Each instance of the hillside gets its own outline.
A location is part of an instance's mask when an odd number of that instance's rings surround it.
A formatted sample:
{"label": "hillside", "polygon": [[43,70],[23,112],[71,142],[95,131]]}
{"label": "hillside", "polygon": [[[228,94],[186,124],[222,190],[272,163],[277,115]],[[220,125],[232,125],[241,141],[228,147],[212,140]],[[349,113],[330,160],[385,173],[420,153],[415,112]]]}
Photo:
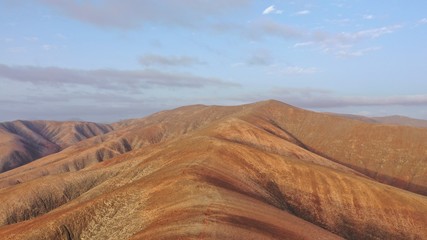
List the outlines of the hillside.
{"label": "hillside", "polygon": [[10,170],[45,156],[55,153],[72,145],[82,140],[111,131],[113,127],[103,124],[81,122],[65,122],[43,121],[14,121],[8,122],[0,123],[0,173]]}
{"label": "hillside", "polygon": [[369,117],[357,115],[347,114],[326,113],[329,114],[344,117],[351,119],[358,120],[370,123],[375,123],[391,125],[395,125],[406,126],[422,128],[427,128],[427,120],[417,119],[396,115],[392,116],[378,117]]}
{"label": "hillside", "polygon": [[394,115],[395,116],[377,117],[372,118],[375,119],[377,122],[385,124],[391,124],[408,126],[424,128],[427,128],[427,120],[425,120],[410,118],[402,116]]}
{"label": "hillside", "polygon": [[162,112],[143,118],[119,122],[105,127],[105,131],[60,147],[63,151],[47,155],[20,167],[0,174],[0,236],[9,239],[279,239],[425,239],[427,229],[427,130],[403,126],[382,125],[299,109],[277,101],[266,101],[247,105],[230,107],[195,105]]}

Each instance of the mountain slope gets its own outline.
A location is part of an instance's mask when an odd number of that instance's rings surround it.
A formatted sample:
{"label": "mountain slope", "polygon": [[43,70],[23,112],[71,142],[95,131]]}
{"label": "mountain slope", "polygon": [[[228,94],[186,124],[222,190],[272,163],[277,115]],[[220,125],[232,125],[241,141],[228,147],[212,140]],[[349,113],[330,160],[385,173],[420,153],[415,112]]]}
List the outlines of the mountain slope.
{"label": "mountain slope", "polygon": [[268,121],[285,130],[300,141],[310,151],[363,173],[381,182],[422,194],[427,196],[427,129],[423,129],[403,126],[372,124],[331,115],[312,112],[287,106],[277,101],[270,101],[267,105],[258,109],[257,116],[267,116]]}
{"label": "mountain slope", "polygon": [[[427,133],[414,128],[376,125],[307,111],[274,101],[232,107],[204,106],[198,105],[162,112],[143,119],[136,119],[113,124],[116,130],[78,143],[66,149],[0,175],[0,235],[7,239],[178,239],[339,239],[423,239],[427,234],[427,197],[400,188],[422,193],[426,161],[422,159]],[[383,179],[379,174],[399,178],[408,171],[417,171],[419,175],[408,180],[404,186]],[[389,162],[399,155],[398,146],[402,152],[412,152],[405,157],[406,163],[393,167]],[[114,154],[97,157],[102,149],[110,150]],[[81,168],[71,167],[80,161],[84,163]],[[370,163],[360,165],[360,159]],[[400,138],[411,143],[398,142]],[[377,169],[378,164],[385,166]]]}
{"label": "mountain slope", "polygon": [[423,128],[427,128],[427,120],[417,119],[397,115],[380,117],[369,117],[357,115],[347,114],[326,113],[332,115],[339,116],[351,119],[358,120],[370,123],[376,123],[383,124],[396,125],[414,127]]}
{"label": "mountain slope", "polygon": [[82,140],[111,131],[113,129],[109,125],[92,123],[78,122],[64,122],[42,121],[15,121],[11,122],[0,123],[0,173],[7,171],[53,153],[57,152]]}
{"label": "mountain slope", "polygon": [[[64,152],[52,155],[31,164],[18,171],[13,171],[0,177],[0,187],[5,185],[5,176],[15,175],[14,179],[10,177],[6,185],[24,181],[27,179],[46,174],[79,169],[91,164],[119,155],[130,150],[180,136],[196,129],[202,128],[214,121],[223,121],[227,118],[235,116],[248,121],[256,126],[260,124],[288,134],[294,143],[315,154],[344,165],[385,183],[422,194],[427,194],[427,167],[426,163],[427,149],[427,135],[426,131],[415,128],[364,123],[359,121],[344,119],[340,117],[312,112],[292,107],[276,101],[268,101],[255,104],[232,107],[209,107],[200,105],[185,107],[174,110],[162,112],[140,120],[131,120],[112,125],[118,130],[76,145]],[[36,166],[53,166],[40,171]],[[406,154],[410,148],[411,154]],[[31,168],[31,174],[26,172]]]}
{"label": "mountain slope", "polygon": [[427,128],[427,120],[425,120],[410,118],[402,116],[394,115],[395,116],[378,117],[374,117],[373,119],[380,123],[387,124],[391,124],[408,126],[424,128]]}

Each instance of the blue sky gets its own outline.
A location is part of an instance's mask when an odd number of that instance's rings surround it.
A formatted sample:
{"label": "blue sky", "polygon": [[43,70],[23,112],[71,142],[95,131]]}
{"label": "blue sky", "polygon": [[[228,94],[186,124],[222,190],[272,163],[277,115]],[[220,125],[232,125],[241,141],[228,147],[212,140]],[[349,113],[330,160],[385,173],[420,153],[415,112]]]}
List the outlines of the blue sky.
{"label": "blue sky", "polygon": [[326,1],[180,0],[159,1],[113,0],[68,1],[64,0],[34,0],[22,1],[0,0],[0,121],[19,119],[85,120],[107,122],[144,116],[154,112],[189,104],[234,105],[269,99],[276,99],[299,107],[325,112],[351,113],[370,116],[399,115],[427,119],[427,12],[427,1],[352,1],[338,0]]}

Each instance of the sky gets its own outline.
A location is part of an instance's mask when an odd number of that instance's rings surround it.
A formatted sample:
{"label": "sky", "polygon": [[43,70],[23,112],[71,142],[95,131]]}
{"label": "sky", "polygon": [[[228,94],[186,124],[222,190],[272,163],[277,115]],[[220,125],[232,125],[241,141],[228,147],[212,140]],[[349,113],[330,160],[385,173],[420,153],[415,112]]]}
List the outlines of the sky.
{"label": "sky", "polygon": [[427,0],[404,1],[332,0],[328,1],[232,0],[143,0],[19,0],[0,0],[0,121],[24,120],[78,120],[108,122],[141,117],[159,111],[192,104],[221,105],[236,105],[271,99],[275,99],[302,108],[323,112],[332,112],[372,116],[403,115],[427,120]]}

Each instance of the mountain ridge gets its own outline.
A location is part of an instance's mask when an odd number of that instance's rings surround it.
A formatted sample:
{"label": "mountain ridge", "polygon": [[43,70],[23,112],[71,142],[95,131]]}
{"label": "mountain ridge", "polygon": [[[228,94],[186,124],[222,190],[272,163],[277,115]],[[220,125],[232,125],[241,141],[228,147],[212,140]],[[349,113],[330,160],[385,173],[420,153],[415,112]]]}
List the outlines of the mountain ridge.
{"label": "mountain ridge", "polygon": [[[54,238],[109,239],[115,237],[126,239],[160,238],[213,239],[223,238],[238,239],[245,237],[257,239],[341,239],[370,239],[423,238],[426,234],[427,201],[425,195],[425,141],[427,133],[416,128],[373,124],[304,110],[271,100],[252,104],[228,107],[196,105],[160,112],[141,119],[135,119],[112,124],[113,131],[83,140],[63,150],[0,175],[0,234],[8,239],[18,239],[29,235],[36,239]],[[404,163],[394,162],[401,156],[406,156]],[[412,178],[395,181],[409,174],[413,174]],[[409,157],[403,154],[408,151],[413,151]]]}
{"label": "mountain ridge", "polygon": [[70,122],[48,121],[28,121],[18,120],[16,121],[0,123],[0,136],[1,142],[0,146],[3,152],[0,156],[0,173],[7,171],[53,153],[58,152],[82,140],[111,131],[113,128],[108,125],[86,122]]}

